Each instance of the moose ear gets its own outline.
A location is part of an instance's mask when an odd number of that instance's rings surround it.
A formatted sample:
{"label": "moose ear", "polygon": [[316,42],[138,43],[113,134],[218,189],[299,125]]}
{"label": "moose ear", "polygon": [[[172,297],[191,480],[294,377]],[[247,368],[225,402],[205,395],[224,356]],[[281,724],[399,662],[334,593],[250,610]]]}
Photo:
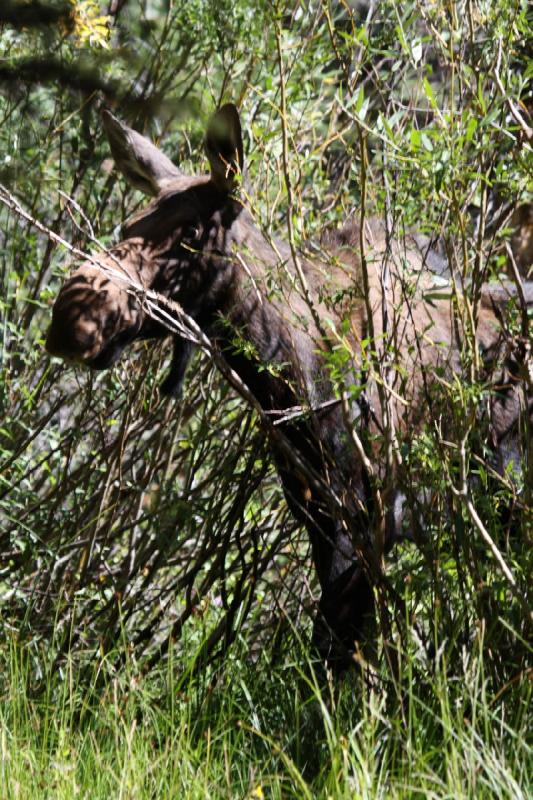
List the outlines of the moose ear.
{"label": "moose ear", "polygon": [[235,104],[229,103],[220,108],[210,120],[205,141],[205,150],[211,166],[212,181],[222,190],[229,192],[234,188],[236,176],[243,170],[243,148],[241,126],[238,112]]}
{"label": "moose ear", "polygon": [[130,184],[144,193],[153,196],[157,195],[167,182],[181,174],[178,168],[148,139],[119,121],[109,110],[103,110],[102,119],[116,165]]}

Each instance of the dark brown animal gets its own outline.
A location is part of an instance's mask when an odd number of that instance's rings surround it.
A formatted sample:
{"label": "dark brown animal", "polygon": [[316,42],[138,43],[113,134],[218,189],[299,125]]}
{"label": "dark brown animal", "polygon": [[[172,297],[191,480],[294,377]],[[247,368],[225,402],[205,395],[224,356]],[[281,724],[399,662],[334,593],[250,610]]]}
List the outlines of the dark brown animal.
{"label": "dark brown animal", "polygon": [[[469,339],[470,315],[455,314],[451,292],[437,293],[425,262],[438,258],[412,237],[402,243],[390,242],[382,225],[350,222],[343,230],[325,235],[313,258],[292,252],[289,247],[265,236],[239,194],[243,149],[239,117],[234,105],[225,105],[212,119],[205,139],[211,174],[197,177],[186,176],[150,142],[106,112],[103,119],[117,166],[134,186],[156,197],[145,210],[124,225],[122,242],[98,259],[116,273],[118,264],[135,281],[181,303],[256,398],[268,418],[279,423],[270,427],[273,452],[291,510],[308,528],[322,593],[314,640],[322,657],[337,667],[348,664],[374,606],[373,585],[380,581],[380,559],[390,543],[411,527],[401,483],[396,437],[406,440],[432,412],[445,428],[446,414],[437,399],[439,383],[461,368],[461,354]],[[49,352],[99,369],[110,367],[133,339],[168,336],[168,330],[148,316],[140,300],[117,278],[88,261],[74,270],[57,297],[46,345]],[[491,421],[492,466],[502,473],[510,463],[520,465],[518,382],[505,381],[497,395],[488,393],[487,406]],[[485,286],[478,296],[476,339],[481,365],[502,364],[505,343],[499,318],[512,292]],[[175,335],[173,362],[164,386],[169,393],[179,394],[191,345]],[[525,285],[526,302],[533,300],[532,287]],[[510,366],[506,363],[494,373],[499,379]]]}

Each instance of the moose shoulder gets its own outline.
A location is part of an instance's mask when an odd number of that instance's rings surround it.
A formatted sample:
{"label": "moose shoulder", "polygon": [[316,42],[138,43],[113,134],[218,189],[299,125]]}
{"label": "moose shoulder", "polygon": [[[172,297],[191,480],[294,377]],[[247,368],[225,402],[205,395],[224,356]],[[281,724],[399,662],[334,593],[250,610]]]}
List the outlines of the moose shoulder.
{"label": "moose shoulder", "polygon": [[[264,235],[239,197],[239,182],[244,162],[240,120],[235,106],[227,104],[213,116],[206,134],[206,150],[212,172],[196,178],[185,175],[150,142],[105,111],[104,124],[117,166],[132,185],[155,197],[149,206],[123,227],[124,240],[100,259],[104,270],[93,263],[80,264],[66,281],[55,302],[46,347],[50,353],[100,369],[111,366],[131,340],[169,336],[167,329],[148,316],[144,307],[116,276],[116,265],[136,283],[178,302],[210,339],[272,420],[272,449],[290,508],[308,529],[322,593],[313,639],[322,657],[339,669],[349,663],[369,617],[374,613],[374,587],[381,579],[381,557],[390,544],[413,525],[402,487],[401,466],[394,457],[394,440],[399,435],[405,442],[431,412],[446,426],[445,409],[438,409],[438,383],[460,369],[461,354],[468,337],[453,312],[452,294],[433,292],[430,267],[440,260],[418,238],[392,242],[381,225],[349,221],[342,231],[325,234],[315,257],[292,253],[287,246]],[[512,367],[505,357],[505,338],[499,321],[513,291],[484,286],[478,296],[475,336],[488,379],[499,380],[499,393],[486,393],[491,425],[489,448],[493,468],[500,472],[520,463],[519,419],[520,397],[517,381],[502,380]],[[172,364],[164,385],[167,393],[179,395],[191,347],[190,343],[175,335]],[[533,302],[533,285],[524,285],[526,303]]]}

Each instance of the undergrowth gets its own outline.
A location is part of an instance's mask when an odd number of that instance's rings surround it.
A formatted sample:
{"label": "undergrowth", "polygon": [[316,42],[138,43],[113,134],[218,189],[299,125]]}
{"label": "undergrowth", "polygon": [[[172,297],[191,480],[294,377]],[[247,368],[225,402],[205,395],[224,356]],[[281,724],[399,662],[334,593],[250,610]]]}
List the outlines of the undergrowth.
{"label": "undergrowth", "polygon": [[[230,657],[214,667],[193,671],[198,653],[192,645],[178,666],[171,657],[164,668],[145,673],[130,655],[119,672],[112,665],[118,652],[105,656],[86,654],[93,665],[89,680],[81,682],[78,666],[69,660],[59,671],[48,665],[43,651],[41,662],[43,673],[39,693],[32,693],[28,653],[15,639],[1,650],[0,761],[1,796],[7,800],[29,798],[180,798],[529,798],[531,749],[527,739],[531,688],[526,673],[519,673],[512,685],[491,688],[483,669],[484,643],[480,633],[474,648],[463,651],[460,664],[448,665],[443,642],[430,666],[421,664],[414,639],[409,654],[399,658],[399,672],[395,681],[377,672],[354,672],[335,684],[307,659],[304,646],[293,648],[276,664],[266,649],[253,661],[242,639],[237,642]],[[124,655],[128,649],[124,641],[118,650]]]}

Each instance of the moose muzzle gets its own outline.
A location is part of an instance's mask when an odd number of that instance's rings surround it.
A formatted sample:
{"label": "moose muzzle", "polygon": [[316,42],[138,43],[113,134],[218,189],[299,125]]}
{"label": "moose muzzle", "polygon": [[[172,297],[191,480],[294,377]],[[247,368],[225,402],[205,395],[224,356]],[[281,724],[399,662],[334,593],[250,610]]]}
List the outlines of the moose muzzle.
{"label": "moose muzzle", "polygon": [[135,297],[116,284],[95,268],[85,265],[76,271],[64,285],[53,307],[52,320],[45,344],[46,349],[51,355],[60,357],[68,361],[85,364],[96,369],[104,369],[115,363],[125,346],[138,335],[142,322],[141,307]]}

